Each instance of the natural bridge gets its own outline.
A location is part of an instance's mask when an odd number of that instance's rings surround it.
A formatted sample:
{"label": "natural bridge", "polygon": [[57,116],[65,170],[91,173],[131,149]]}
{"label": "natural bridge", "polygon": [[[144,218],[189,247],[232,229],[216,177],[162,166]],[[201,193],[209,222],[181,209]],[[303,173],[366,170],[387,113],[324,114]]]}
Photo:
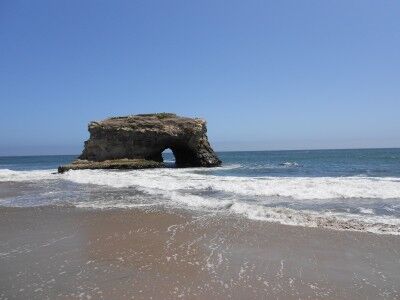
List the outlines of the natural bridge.
{"label": "natural bridge", "polygon": [[170,113],[159,113],[157,114],[143,114],[121,117],[114,117],[98,122],[91,122],[89,126],[90,138],[85,143],[84,149],[78,160],[68,165],[58,167],[61,173],[70,169],[135,169],[164,167],[162,153],[165,149],[169,149],[174,153],[176,167],[209,167],[218,166],[222,163],[218,158],[208,142],[206,122],[198,118],[181,117]]}

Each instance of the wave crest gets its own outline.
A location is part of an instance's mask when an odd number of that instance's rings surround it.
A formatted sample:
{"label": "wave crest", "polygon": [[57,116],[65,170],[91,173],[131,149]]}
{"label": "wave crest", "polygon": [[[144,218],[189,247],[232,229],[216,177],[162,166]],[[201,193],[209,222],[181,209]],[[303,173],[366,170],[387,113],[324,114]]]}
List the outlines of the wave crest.
{"label": "wave crest", "polygon": [[400,180],[396,178],[354,177],[235,177],[216,176],[194,173],[186,169],[163,169],[161,170],[146,170],[122,172],[118,171],[107,171],[89,170],[71,171],[64,174],[62,178],[76,183],[105,185],[117,188],[133,186],[149,191],[153,190],[166,191],[189,190],[205,190],[209,189],[243,196],[277,196],[308,200],[319,199],[371,198],[384,199],[400,198]]}

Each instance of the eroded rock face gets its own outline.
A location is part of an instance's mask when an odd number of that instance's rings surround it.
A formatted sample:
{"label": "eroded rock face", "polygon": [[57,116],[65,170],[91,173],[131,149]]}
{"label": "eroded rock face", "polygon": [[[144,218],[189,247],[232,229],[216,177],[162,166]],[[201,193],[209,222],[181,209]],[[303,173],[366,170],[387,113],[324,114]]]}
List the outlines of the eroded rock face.
{"label": "eroded rock face", "polygon": [[146,114],[122,117],[117,117],[111,118],[98,122],[91,122],[89,126],[90,138],[85,143],[84,151],[78,159],[93,162],[99,162],[122,159],[131,159],[129,160],[141,159],[158,162],[162,162],[162,152],[166,149],[171,149],[175,157],[177,167],[206,167],[219,166],[221,162],[212,149],[208,141],[206,123],[203,119],[182,117],[172,114],[162,113],[160,114]]}

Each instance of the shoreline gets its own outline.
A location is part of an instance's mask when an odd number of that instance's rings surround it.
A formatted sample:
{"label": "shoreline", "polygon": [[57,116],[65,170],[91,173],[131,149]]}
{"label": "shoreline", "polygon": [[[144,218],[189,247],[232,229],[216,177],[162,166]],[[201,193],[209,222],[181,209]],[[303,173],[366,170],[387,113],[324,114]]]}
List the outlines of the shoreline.
{"label": "shoreline", "polygon": [[228,299],[291,298],[362,299],[367,297],[392,299],[400,297],[400,236],[284,225],[216,214],[196,213],[181,210],[167,211],[162,209],[144,210],[131,208],[100,210],[66,207],[9,208],[0,207],[0,298],[27,298],[40,299],[44,297],[63,299],[102,298],[106,299],[135,298],[161,298]]}

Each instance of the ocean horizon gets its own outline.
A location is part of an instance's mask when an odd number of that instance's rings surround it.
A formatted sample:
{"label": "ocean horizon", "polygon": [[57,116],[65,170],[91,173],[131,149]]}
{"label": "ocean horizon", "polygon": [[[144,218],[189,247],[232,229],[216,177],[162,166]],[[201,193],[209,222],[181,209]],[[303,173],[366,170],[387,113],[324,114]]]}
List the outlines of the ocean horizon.
{"label": "ocean horizon", "polygon": [[[287,149],[283,148],[281,149],[271,149],[241,150],[215,150],[216,153],[233,152],[266,152],[299,151],[330,151],[353,150],[393,150],[400,149],[400,147],[342,147],[335,147],[329,148],[301,148]],[[51,156],[72,156],[77,157],[81,154],[77,152],[78,153],[71,153],[53,154],[49,153],[39,154],[23,154],[11,155],[5,154],[0,156],[5,158],[10,157],[18,157]],[[165,153],[171,153],[170,149],[166,149]]]}

